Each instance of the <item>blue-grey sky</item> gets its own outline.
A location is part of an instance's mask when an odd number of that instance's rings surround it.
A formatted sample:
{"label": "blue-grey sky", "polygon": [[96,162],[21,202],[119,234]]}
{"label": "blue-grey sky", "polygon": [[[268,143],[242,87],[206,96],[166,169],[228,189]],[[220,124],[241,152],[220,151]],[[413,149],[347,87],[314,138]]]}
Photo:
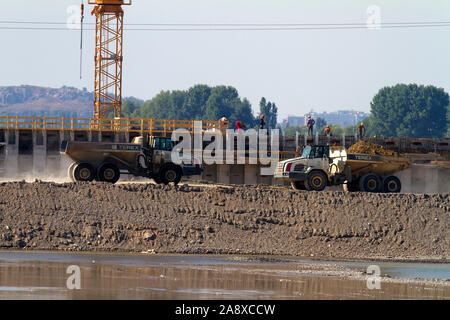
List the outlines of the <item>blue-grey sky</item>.
{"label": "blue-grey sky", "polygon": [[[269,31],[177,31],[125,31],[123,95],[149,99],[162,90],[186,89],[195,84],[231,85],[237,88],[241,96],[249,99],[256,112],[261,95],[278,104],[280,120],[290,114],[302,114],[310,110],[323,111],[350,109],[369,111],[371,99],[381,87],[398,83],[414,83],[439,86],[450,92],[450,27],[409,28],[387,29],[382,29]],[[367,23],[367,7],[377,5],[380,9],[381,23],[410,22],[450,21],[450,0],[340,0],[134,0],[132,6],[125,8],[125,23]],[[0,86],[27,84],[52,87],[71,86],[93,90],[94,31],[85,31],[83,80],[79,80],[79,31],[0,30],[3,45],[0,54]],[[66,10],[72,5],[79,6],[81,0],[1,0],[0,20],[64,22],[71,16]],[[88,7],[85,22],[95,22]]]}

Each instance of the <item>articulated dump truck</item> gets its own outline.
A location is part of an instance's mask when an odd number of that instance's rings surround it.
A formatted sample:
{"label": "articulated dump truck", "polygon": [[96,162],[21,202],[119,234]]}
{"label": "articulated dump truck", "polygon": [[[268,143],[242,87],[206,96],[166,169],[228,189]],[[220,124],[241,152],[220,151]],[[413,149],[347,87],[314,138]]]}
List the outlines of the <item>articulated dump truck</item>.
{"label": "articulated dump truck", "polygon": [[300,157],[279,162],[275,174],[275,178],[291,182],[291,186],[297,190],[310,190],[319,191],[324,190],[326,186],[342,185],[345,191],[383,192],[390,193],[397,193],[401,191],[401,183],[399,179],[392,174],[407,169],[411,164],[411,160],[403,157],[386,155],[360,154],[347,153],[346,147],[338,146],[307,146]]}
{"label": "articulated dump truck", "polygon": [[152,178],[157,183],[162,183],[167,184],[171,183],[178,184],[183,176],[194,175],[201,174],[202,170],[200,164],[176,164],[171,159],[171,152],[173,148],[173,143],[170,138],[147,136],[134,137],[131,143],[101,142],[93,142],[63,141],[61,145],[61,154],[66,155],[74,161],[68,170],[69,178],[73,181],[91,181],[95,180],[104,182],[115,183],[119,180],[121,174],[130,174],[141,177]]}

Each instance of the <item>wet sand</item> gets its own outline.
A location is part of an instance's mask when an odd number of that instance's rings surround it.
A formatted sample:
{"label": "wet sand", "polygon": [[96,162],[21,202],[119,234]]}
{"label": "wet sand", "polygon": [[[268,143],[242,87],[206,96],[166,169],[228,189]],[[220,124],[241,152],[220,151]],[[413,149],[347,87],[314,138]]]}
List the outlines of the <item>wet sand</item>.
{"label": "wet sand", "polygon": [[[450,299],[450,264],[434,264],[380,264],[381,274],[379,289],[369,289],[367,285],[368,276],[364,271],[373,262],[359,262],[355,265],[348,261],[330,262],[296,258],[267,256],[258,257],[248,256],[157,255],[73,253],[31,252],[0,252],[0,299],[239,299],[436,299]],[[66,272],[69,265],[78,265],[81,271],[81,290],[69,290],[65,284],[69,276]],[[415,275],[419,275],[422,279],[410,279]]]}

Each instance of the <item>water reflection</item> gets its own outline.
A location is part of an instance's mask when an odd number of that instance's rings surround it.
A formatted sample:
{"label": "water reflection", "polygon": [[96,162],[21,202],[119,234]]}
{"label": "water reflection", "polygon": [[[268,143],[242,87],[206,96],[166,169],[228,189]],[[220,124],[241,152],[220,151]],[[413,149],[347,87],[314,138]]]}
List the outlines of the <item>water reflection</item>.
{"label": "water reflection", "polygon": [[[380,290],[368,290],[365,281],[344,279],[328,276],[301,275],[298,271],[306,267],[302,264],[291,262],[272,263],[244,262],[237,263],[229,259],[213,257],[165,256],[132,256],[43,254],[39,255],[27,254],[0,253],[0,299],[7,299],[412,299],[450,299],[450,286],[437,286],[428,284],[382,283]],[[80,265],[82,290],[67,290],[66,281],[69,276],[66,272],[67,267],[73,264]]]}

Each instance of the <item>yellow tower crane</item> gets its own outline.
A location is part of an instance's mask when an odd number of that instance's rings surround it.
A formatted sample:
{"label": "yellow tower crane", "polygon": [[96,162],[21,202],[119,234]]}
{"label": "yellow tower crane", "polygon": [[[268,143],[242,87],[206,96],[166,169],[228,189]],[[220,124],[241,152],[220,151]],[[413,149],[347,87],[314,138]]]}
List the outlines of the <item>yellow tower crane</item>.
{"label": "yellow tower crane", "polygon": [[109,112],[113,112],[113,116],[117,118],[121,117],[122,95],[122,73],[123,51],[123,18],[124,14],[122,6],[132,4],[132,0],[88,0],[89,4],[96,5],[91,14],[96,16],[96,24],[95,67],[94,104],[94,118],[99,119],[106,118]]}

